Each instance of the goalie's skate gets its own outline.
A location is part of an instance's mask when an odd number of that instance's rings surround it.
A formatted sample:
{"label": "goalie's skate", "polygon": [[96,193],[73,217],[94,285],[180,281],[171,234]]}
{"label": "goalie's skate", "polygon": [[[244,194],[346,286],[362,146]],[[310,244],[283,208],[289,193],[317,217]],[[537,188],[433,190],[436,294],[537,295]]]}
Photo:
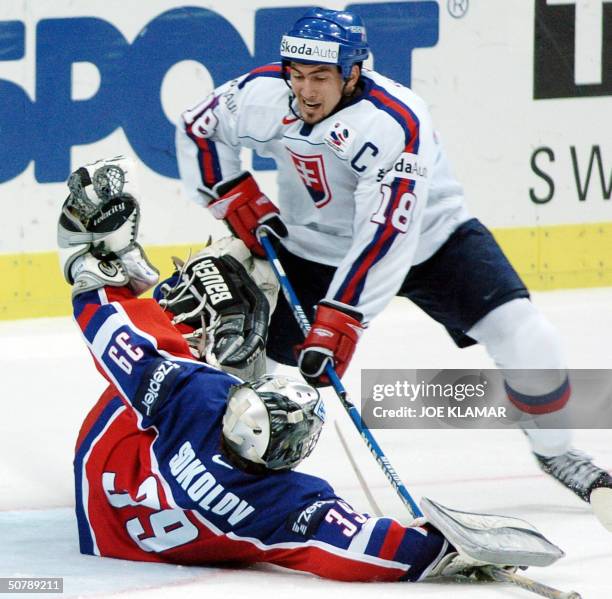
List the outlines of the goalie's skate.
{"label": "goalie's skate", "polygon": [[607,472],[593,463],[590,457],[579,451],[572,449],[559,456],[549,457],[534,454],[542,470],[554,478],[577,495],[584,501],[590,503],[596,516],[607,529],[612,531],[612,476]]}

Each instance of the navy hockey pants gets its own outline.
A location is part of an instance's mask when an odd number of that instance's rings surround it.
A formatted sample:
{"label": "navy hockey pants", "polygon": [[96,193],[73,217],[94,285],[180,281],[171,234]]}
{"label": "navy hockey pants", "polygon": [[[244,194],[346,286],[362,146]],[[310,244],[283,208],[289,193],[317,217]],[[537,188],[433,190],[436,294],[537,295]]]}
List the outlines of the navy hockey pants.
{"label": "navy hockey pants", "polygon": [[[409,299],[437,321],[444,325],[458,347],[466,347],[477,343],[465,334],[477,322],[496,307],[517,298],[529,298],[529,292],[488,229],[476,219],[471,219],[459,226],[440,249],[428,260],[411,268],[398,294]],[[278,246],[278,252],[280,260],[307,316],[312,322],[317,303],[324,297],[335,272],[335,267],[316,263],[291,254],[282,246]],[[303,336],[284,297],[281,292],[271,320],[267,345],[267,353],[270,358],[281,363],[294,366],[298,365],[292,348],[303,340]]]}

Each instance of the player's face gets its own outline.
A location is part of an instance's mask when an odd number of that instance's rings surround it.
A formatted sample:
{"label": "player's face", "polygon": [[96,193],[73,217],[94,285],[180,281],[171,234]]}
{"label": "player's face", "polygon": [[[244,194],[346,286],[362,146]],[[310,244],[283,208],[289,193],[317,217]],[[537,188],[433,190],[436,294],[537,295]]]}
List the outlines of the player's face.
{"label": "player's face", "polygon": [[290,81],[298,103],[300,115],[307,124],[314,124],[326,118],[338,104],[343,94],[344,82],[338,68],[333,65],[310,65],[291,63],[290,68]]}

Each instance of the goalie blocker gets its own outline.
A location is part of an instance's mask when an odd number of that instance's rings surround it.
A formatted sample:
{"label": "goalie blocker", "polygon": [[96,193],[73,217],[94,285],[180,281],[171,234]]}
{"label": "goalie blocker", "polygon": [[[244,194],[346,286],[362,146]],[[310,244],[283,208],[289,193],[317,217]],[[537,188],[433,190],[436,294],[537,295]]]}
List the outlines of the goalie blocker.
{"label": "goalie blocker", "polygon": [[172,276],[157,287],[154,294],[160,305],[174,315],[172,322],[183,334],[189,345],[194,356],[240,377],[245,380],[253,380],[265,373],[265,347],[271,305],[275,305],[278,286],[266,262],[254,259],[241,240],[225,238],[202,250],[185,264],[175,259],[177,270]]}

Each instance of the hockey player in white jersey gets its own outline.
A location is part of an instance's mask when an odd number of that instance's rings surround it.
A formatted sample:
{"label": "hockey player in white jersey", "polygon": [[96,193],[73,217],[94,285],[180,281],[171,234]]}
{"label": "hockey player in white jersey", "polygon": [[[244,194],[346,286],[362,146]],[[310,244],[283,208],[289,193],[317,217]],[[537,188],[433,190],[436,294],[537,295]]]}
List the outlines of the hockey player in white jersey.
{"label": "hockey player in white jersey", "polygon": [[[559,423],[559,428],[532,428],[525,431],[540,467],[592,505],[601,519],[612,521],[612,477],[570,446],[570,432],[562,428],[561,412],[572,393],[557,333],[529,299],[529,292],[487,229],[466,210],[461,184],[454,178],[424,101],[410,89],[362,66],[369,52],[364,22],[355,13],[314,8],[308,11],[281,40],[280,63],[265,65],[218,87],[201,103],[185,112],[177,133],[177,154],[181,176],[191,197],[225,222],[254,254],[264,255],[255,232],[262,225],[280,240],[279,257],[313,326],[305,341],[284,298],[280,298],[272,318],[267,347],[268,357],[285,364],[298,365],[303,376],[314,385],[328,384],[323,369],[330,360],[341,377],[346,370],[363,329],[395,295],[407,297],[444,326],[459,347],[482,343],[499,368],[505,371],[509,398],[520,410],[534,415],[542,426]],[[278,208],[260,191],[251,173],[242,170],[239,156],[241,148],[255,149],[260,156],[273,157],[278,167]],[[525,382],[525,370],[540,369],[536,379]]]}

